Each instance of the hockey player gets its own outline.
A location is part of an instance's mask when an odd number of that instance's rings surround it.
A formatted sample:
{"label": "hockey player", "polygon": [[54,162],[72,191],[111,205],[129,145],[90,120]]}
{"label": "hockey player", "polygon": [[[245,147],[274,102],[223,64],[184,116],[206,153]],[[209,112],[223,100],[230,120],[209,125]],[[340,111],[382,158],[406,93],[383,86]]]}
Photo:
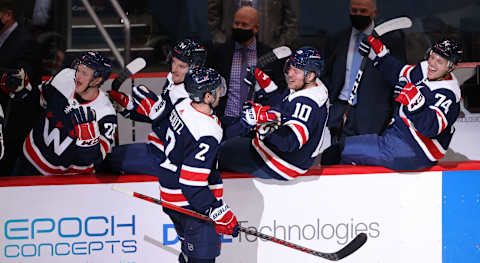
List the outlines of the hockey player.
{"label": "hockey player", "polygon": [[165,174],[159,178],[162,201],[191,209],[209,216],[216,224],[207,222],[164,208],[165,212],[169,215],[174,224],[181,243],[182,253],[179,258],[179,262],[200,262],[204,263],[213,262],[220,253],[220,236],[216,233],[238,235],[236,218],[222,199],[223,193],[223,184],[219,173],[215,170],[217,150],[222,139],[222,129],[217,117],[213,115],[213,108],[217,106],[221,96],[225,95],[226,87],[222,84],[220,75],[212,69],[200,68],[194,68],[189,71],[185,78],[185,88],[188,93],[189,97],[177,103],[169,115],[165,138],[167,138],[165,146],[167,158],[165,162],[177,171]]}
{"label": "hockey player", "polygon": [[[181,41],[173,47],[169,55],[169,60],[171,64],[171,70],[167,76],[167,80],[163,88],[162,95],[159,97],[155,94],[144,87],[134,87],[131,97],[121,92],[111,91],[109,93],[121,114],[136,121],[149,122],[161,122],[163,118],[158,118],[162,112],[167,112],[162,116],[168,116],[168,114],[173,108],[173,106],[178,100],[189,97],[184,86],[184,78],[189,69],[205,65],[207,54],[205,48],[191,39],[186,39]],[[135,143],[114,147],[111,156],[106,164],[107,170],[115,172],[139,174],[147,174],[156,176],[160,176],[168,167],[157,168],[159,163],[163,163],[165,159],[164,146],[164,133],[163,126],[156,125],[156,129],[152,128],[152,132],[148,134],[148,143]]]}
{"label": "hockey player", "polygon": [[[254,104],[245,108],[242,113],[241,123],[246,124],[256,131],[256,136],[252,139],[245,137],[235,137],[228,140],[222,145],[219,154],[219,169],[237,172],[248,173],[256,177],[283,180],[289,180],[306,173],[313,163],[314,159],[319,153],[322,142],[324,128],[328,114],[327,106],[328,96],[328,91],[319,78],[323,65],[323,58],[317,50],[311,47],[304,47],[297,50],[286,62],[285,69],[289,91],[286,91],[283,95],[277,111],[281,113],[281,117],[270,108],[258,104]],[[270,121],[281,120],[280,126],[270,125]],[[261,85],[271,85],[270,81],[257,81]],[[268,78],[267,74],[261,73],[262,79]],[[230,132],[225,133],[230,136]]]}
{"label": "hockey player", "polygon": [[[448,39],[435,44],[426,52],[426,60],[416,65],[405,65],[390,55],[388,50],[379,39],[370,36],[360,45],[360,52],[373,61],[375,66],[381,70],[386,80],[390,82],[394,90],[394,100],[399,103],[399,108],[387,129],[380,135],[372,134],[348,137],[343,145],[333,145],[324,152],[331,158],[325,159],[324,163],[333,163],[338,162],[350,164],[383,166],[395,170],[416,170],[432,166],[445,155],[454,132],[454,124],[459,114],[459,103],[461,95],[458,82],[455,76],[451,73],[457,63],[461,61],[462,53],[461,47],[456,41]],[[341,152],[340,156],[334,156]]]}
{"label": "hockey player", "polygon": [[65,68],[51,79],[43,84],[39,88],[27,86],[20,90],[15,91],[15,98],[36,100],[44,109],[40,118],[25,140],[23,147],[23,154],[18,158],[13,173],[15,175],[38,175],[94,173],[94,166],[102,161],[110,150],[112,144],[117,123],[115,111],[106,94],[98,88],[109,76],[111,72],[111,65],[109,59],[95,52],[89,52],[77,59],[72,68]]}

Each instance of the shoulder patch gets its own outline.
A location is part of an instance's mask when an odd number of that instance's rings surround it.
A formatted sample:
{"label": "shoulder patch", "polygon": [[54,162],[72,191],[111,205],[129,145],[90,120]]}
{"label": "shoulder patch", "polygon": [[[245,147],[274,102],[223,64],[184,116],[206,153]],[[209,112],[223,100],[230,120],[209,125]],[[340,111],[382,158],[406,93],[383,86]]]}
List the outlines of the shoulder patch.
{"label": "shoulder patch", "polygon": [[219,144],[220,143],[223,135],[223,131],[215,115],[210,115],[200,112],[194,108],[191,104],[192,101],[188,98],[186,98],[175,106],[176,111],[178,112],[179,116],[183,121],[194,138],[198,141],[202,137],[210,136],[215,138]]}
{"label": "shoulder patch", "polygon": [[317,104],[319,108],[321,107],[327,102],[328,98],[328,90],[324,84],[317,78],[316,82],[317,86],[290,93],[288,97],[288,101],[290,102],[297,98],[301,97],[305,97],[313,101]]}

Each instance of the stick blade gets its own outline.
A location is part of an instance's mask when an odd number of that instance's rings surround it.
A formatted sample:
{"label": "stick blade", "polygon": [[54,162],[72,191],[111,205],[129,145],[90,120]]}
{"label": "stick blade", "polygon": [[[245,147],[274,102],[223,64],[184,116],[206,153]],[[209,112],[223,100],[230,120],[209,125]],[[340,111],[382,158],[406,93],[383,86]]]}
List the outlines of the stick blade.
{"label": "stick blade", "polygon": [[367,239],[368,239],[366,234],[365,233],[361,233],[355,237],[349,244],[340,250],[334,253],[335,257],[335,261],[341,260],[342,259],[350,255],[356,251],[366,243]]}
{"label": "stick blade", "polygon": [[409,28],[412,26],[412,22],[410,18],[406,17],[399,17],[387,21],[375,27],[375,32],[379,35],[377,36],[381,36],[386,33],[396,30],[402,29]]}
{"label": "stick blade", "polygon": [[285,46],[281,46],[272,50],[272,51],[277,58],[278,59],[282,59],[287,57],[291,55],[292,53],[291,49],[289,47]]}
{"label": "stick blade", "polygon": [[134,196],[134,193],[132,191],[126,190],[114,185],[111,189],[114,191],[116,191],[130,196]]}
{"label": "stick blade", "polygon": [[146,61],[142,57],[138,57],[129,63],[126,67],[130,72],[132,74],[134,74],[140,71],[146,67]]}

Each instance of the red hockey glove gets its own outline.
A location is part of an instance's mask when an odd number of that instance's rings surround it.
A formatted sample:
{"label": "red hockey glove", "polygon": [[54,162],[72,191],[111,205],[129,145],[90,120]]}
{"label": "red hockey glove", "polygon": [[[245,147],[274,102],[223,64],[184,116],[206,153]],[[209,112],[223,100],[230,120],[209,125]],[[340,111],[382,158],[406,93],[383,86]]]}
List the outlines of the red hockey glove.
{"label": "red hockey glove", "polygon": [[164,111],[165,107],[165,102],[162,98],[157,96],[154,92],[150,91],[146,86],[141,85],[133,88],[132,96],[133,102],[133,107],[136,112],[140,114],[148,117],[152,120],[156,119]]}
{"label": "red hockey glove", "polygon": [[238,236],[239,233],[238,228],[238,224],[237,220],[235,216],[232,212],[227,204],[224,204],[216,208],[210,208],[208,212],[209,217],[214,221],[215,225],[215,229],[218,234],[226,234],[231,235],[234,237]]}
{"label": "red hockey glove", "polygon": [[252,128],[258,125],[274,122],[278,120],[277,115],[275,111],[271,110],[270,106],[264,106],[260,104],[255,103],[249,100],[244,107],[242,113],[241,119],[243,123]]}
{"label": "red hockey glove", "polygon": [[394,100],[408,107],[407,108],[411,113],[419,109],[423,106],[425,102],[425,98],[418,88],[412,83],[404,81],[399,81],[394,88]]}
{"label": "red hockey glove", "polygon": [[13,98],[21,99],[28,95],[28,93],[32,90],[27,73],[26,73],[23,68],[14,73],[9,73],[5,72],[2,76],[0,83],[0,89],[6,94]]}
{"label": "red hockey glove", "polygon": [[124,116],[127,117],[129,112],[128,111],[132,110],[134,106],[132,100],[130,96],[122,92],[119,92],[114,90],[110,90],[109,92],[108,90],[109,97],[116,111],[120,113]]}
{"label": "red hockey glove", "polygon": [[273,92],[278,89],[278,87],[271,79],[271,78],[260,69],[259,68],[255,68],[255,70],[251,70],[253,69],[249,67],[247,69],[247,74],[244,80],[248,85],[253,86],[254,84],[254,89],[256,98],[261,99],[268,94]]}
{"label": "red hockey glove", "polygon": [[380,39],[375,38],[372,36],[368,36],[368,38],[362,40],[359,46],[359,53],[363,56],[367,56],[368,54],[368,58],[373,61],[378,57],[381,58],[385,56],[385,55],[389,53],[389,51],[383,44]]}
{"label": "red hockey glove", "polygon": [[99,129],[98,124],[96,120],[96,114],[94,110],[90,107],[79,106],[71,111],[72,120],[74,127],[74,136],[77,138],[76,143],[78,146],[85,147],[89,147],[95,145],[99,142]]}

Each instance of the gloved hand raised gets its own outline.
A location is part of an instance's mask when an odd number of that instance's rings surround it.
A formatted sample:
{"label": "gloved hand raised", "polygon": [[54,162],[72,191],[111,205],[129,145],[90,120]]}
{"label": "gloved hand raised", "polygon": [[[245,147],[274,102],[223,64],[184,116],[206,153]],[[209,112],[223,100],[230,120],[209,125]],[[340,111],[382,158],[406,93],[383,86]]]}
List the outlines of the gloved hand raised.
{"label": "gloved hand raised", "polygon": [[28,95],[28,94],[32,89],[31,84],[30,86],[29,78],[27,74],[23,68],[22,68],[15,72],[6,72],[2,75],[0,83],[0,89],[6,94],[13,98],[13,97],[21,99]]}
{"label": "gloved hand raised", "polygon": [[250,67],[248,67],[246,76],[244,80],[249,86],[254,86],[255,96],[257,99],[261,99],[267,95],[277,90],[278,86],[274,83],[268,75],[264,73],[261,69],[257,68],[253,69]]}
{"label": "gloved hand raised", "polygon": [[162,98],[157,96],[154,92],[150,90],[144,85],[140,85],[133,88],[132,92],[133,108],[136,112],[142,115],[146,116],[152,120],[154,120],[164,112],[165,106],[165,102]]}
{"label": "gloved hand raised", "polygon": [[[377,58],[381,58],[388,54],[389,54],[389,50],[385,47],[381,40],[376,38],[372,36],[368,36],[368,37],[363,39],[360,44],[359,47],[359,53],[363,56],[368,56],[369,60],[376,61]],[[373,64],[376,65],[376,63]]]}
{"label": "gloved hand raised", "polygon": [[95,145],[99,142],[99,136],[100,134],[97,120],[95,110],[90,107],[79,106],[72,109],[70,113],[72,122],[74,126],[74,137],[77,139],[76,142],[77,145],[83,147],[89,147]]}
{"label": "gloved hand raised", "polygon": [[394,88],[394,100],[406,106],[409,111],[412,112],[419,110],[425,103],[425,98],[421,92],[420,92],[419,88],[412,83],[408,82],[404,79],[398,81]]}
{"label": "gloved hand raised", "polygon": [[255,103],[251,101],[245,103],[242,113],[241,118],[242,122],[251,128],[253,128],[258,125],[275,122],[279,121],[280,114],[273,110],[272,111],[270,106],[264,106],[260,104]]}

